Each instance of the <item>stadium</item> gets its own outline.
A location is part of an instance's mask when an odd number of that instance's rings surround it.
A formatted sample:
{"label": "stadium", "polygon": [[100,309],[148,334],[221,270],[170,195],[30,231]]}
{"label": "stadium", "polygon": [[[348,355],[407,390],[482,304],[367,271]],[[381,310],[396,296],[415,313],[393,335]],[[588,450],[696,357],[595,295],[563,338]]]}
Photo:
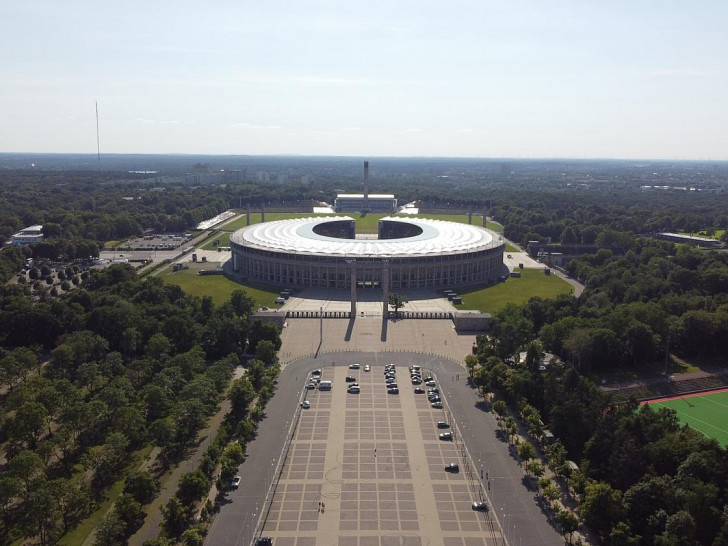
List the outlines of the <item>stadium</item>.
{"label": "stadium", "polygon": [[292,287],[366,288],[401,289],[440,288],[496,281],[502,274],[505,243],[502,237],[487,229],[466,224],[426,219],[385,217],[379,220],[377,238],[356,238],[354,218],[345,216],[332,218],[303,218],[255,224],[236,231],[230,237],[233,272],[245,279]]}

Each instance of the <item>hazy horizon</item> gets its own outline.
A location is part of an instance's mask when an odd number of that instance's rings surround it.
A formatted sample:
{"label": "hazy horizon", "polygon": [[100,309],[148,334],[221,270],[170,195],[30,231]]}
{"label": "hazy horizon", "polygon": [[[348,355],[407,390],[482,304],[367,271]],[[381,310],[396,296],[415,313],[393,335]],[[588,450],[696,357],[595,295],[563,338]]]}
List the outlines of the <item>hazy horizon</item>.
{"label": "hazy horizon", "polygon": [[509,5],[486,0],[443,3],[432,0],[369,4],[277,1],[260,3],[222,1],[203,6],[189,1],[151,3],[132,0],[121,5],[74,0],[63,3],[42,0],[10,3],[3,11],[7,29],[0,38],[0,102],[5,130],[0,137],[1,153],[96,153],[96,105],[98,101],[101,154],[281,156],[688,161],[727,160],[728,33],[722,27],[728,16],[728,4],[715,0],[695,4],[620,1],[609,4],[560,0],[546,4],[531,0]]}

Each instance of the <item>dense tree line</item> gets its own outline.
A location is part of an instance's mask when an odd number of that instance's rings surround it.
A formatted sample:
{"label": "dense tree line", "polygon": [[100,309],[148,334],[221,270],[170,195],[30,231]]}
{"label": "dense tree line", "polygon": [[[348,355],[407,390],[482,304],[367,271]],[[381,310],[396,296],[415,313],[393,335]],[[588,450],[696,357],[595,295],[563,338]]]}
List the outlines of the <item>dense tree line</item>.
{"label": "dense tree line", "polygon": [[[718,443],[679,423],[673,410],[655,410],[633,402],[616,406],[587,376],[617,370],[660,370],[667,351],[682,357],[713,357],[725,354],[728,335],[728,302],[723,278],[728,278],[727,255],[652,241],[629,235],[629,250],[618,256],[605,249],[569,262],[568,270],[588,284],[580,298],[561,296],[553,301],[534,298],[522,306],[510,305],[497,315],[491,337],[479,337],[475,382],[483,387],[497,389],[518,413],[526,406],[535,408],[540,419],[556,436],[566,455],[580,463],[581,471],[572,477],[572,485],[579,494],[582,519],[608,544],[724,544],[728,533],[728,454]],[[552,363],[543,370],[537,356],[545,350],[557,354],[565,364]],[[528,351],[524,362],[516,356],[519,351]]]}
{"label": "dense tree line", "polygon": [[[196,299],[154,277],[139,280],[128,265],[116,265],[93,273],[84,286],[59,299],[32,303],[18,286],[0,287],[0,388],[1,398],[0,439],[8,464],[0,476],[1,543],[23,536],[50,544],[77,525],[104,499],[105,489],[127,473],[132,454],[148,443],[161,447],[165,462],[178,461],[216,407],[241,356],[249,351],[261,360],[252,360],[247,381],[236,385],[234,403],[235,408],[252,397],[269,398],[275,373],[275,355],[281,344],[277,329],[248,321],[254,303],[242,290],[235,292],[227,303],[216,307],[209,298]],[[123,535],[134,531],[143,516],[139,508],[152,495],[148,477],[127,478],[127,490],[115,509]],[[230,435],[249,433],[232,428]],[[191,497],[180,494],[186,507]]]}

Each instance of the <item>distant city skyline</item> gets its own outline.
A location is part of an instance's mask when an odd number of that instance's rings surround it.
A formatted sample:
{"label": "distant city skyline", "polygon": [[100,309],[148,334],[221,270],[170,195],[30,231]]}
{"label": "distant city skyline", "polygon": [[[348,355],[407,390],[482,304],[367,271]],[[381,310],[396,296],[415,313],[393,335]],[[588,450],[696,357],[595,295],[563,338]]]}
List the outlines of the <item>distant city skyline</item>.
{"label": "distant city skyline", "polygon": [[0,37],[0,152],[96,153],[96,100],[99,108],[101,153],[192,154],[526,158],[728,159],[728,67],[727,3],[723,1],[685,2],[582,2],[405,1],[368,3],[276,0],[261,2],[222,0],[207,5],[185,1],[94,3],[85,0],[9,2],[3,8],[4,31]]}

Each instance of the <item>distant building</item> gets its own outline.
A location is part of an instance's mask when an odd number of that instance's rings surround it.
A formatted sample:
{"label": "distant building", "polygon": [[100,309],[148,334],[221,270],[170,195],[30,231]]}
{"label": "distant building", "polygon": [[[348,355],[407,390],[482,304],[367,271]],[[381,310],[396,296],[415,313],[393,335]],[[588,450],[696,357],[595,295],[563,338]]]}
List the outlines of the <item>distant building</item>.
{"label": "distant building", "polygon": [[665,232],[653,234],[655,238],[672,242],[677,243],[689,244],[695,246],[706,248],[719,248],[721,245],[720,241],[711,238],[694,236],[683,234]]}
{"label": "distant building", "polygon": [[339,194],[336,198],[334,204],[335,211],[341,213],[348,213],[365,211],[375,213],[393,213],[397,211],[397,199],[391,194],[369,194],[366,198],[364,194]]}
{"label": "distant building", "polygon": [[14,246],[21,246],[33,243],[39,243],[45,241],[42,232],[43,225],[34,225],[28,227],[13,235],[10,243]]}

